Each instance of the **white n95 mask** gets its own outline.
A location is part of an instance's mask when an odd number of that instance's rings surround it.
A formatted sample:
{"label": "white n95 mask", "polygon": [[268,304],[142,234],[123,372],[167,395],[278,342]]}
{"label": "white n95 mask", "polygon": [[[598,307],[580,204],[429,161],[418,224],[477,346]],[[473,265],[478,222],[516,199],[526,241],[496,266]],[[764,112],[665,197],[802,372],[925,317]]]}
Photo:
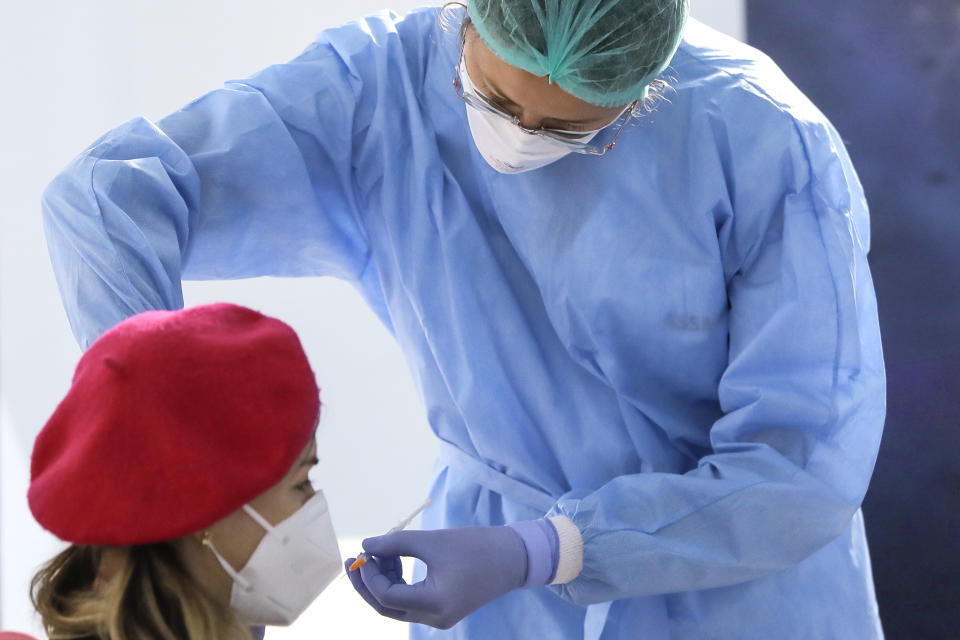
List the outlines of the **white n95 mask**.
{"label": "white n95 mask", "polygon": [[233,581],[230,606],[245,621],[253,625],[290,625],[337,576],[342,568],[341,556],[323,491],[319,491],[292,515],[274,527],[247,504],[242,508],[267,532],[244,567],[238,572],[227,563],[210,542],[206,542]]}
{"label": "white n95 mask", "polygon": [[[573,152],[569,148],[560,143],[540,135],[525,133],[516,124],[491,113],[482,112],[467,104],[467,117],[472,136],[478,150],[487,163],[498,172],[506,174],[514,174],[534,170],[554,162]],[[460,76],[465,91],[477,93],[476,89],[466,71],[466,65],[461,65]],[[598,131],[585,132],[577,141],[586,144],[597,135]]]}

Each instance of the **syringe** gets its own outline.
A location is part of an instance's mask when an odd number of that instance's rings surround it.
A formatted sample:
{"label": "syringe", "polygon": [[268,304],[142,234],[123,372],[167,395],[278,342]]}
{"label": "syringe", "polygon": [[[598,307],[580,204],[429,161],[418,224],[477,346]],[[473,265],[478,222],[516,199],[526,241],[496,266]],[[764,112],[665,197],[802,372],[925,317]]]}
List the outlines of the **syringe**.
{"label": "syringe", "polygon": [[[386,535],[405,529],[425,508],[431,505],[431,501],[428,497],[424,503],[413,512],[388,531]],[[370,555],[366,552],[361,552],[349,568],[351,572],[366,564]]]}

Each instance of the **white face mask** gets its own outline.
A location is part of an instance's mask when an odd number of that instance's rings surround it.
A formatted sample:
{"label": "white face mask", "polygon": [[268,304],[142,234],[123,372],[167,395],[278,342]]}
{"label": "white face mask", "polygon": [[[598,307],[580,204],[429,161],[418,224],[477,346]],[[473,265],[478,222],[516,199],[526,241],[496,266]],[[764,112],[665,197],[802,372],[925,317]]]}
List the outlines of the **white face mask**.
{"label": "white face mask", "polygon": [[[526,133],[513,123],[494,114],[481,112],[468,105],[467,110],[468,121],[472,136],[480,154],[493,169],[503,174],[515,174],[540,168],[558,160],[572,152],[569,148],[544,136]],[[465,64],[460,67],[460,77],[465,91],[478,92],[468,75]],[[576,141],[586,143],[593,139],[600,130],[585,132]]]}
{"label": "white face mask", "polygon": [[313,497],[292,515],[274,527],[247,504],[242,508],[264,528],[267,532],[244,567],[238,573],[224,560],[211,543],[207,543],[233,581],[230,605],[243,620],[251,624],[285,626],[291,624],[341,571],[342,565],[340,553],[326,501],[322,491],[318,491]]}

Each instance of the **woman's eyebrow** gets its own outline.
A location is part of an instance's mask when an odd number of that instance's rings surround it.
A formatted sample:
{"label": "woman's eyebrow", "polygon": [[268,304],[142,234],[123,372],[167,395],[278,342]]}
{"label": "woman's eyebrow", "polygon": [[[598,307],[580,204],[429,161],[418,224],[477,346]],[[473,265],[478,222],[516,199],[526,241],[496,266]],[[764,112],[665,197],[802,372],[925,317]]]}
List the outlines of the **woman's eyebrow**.
{"label": "woman's eyebrow", "polygon": [[312,438],[311,445],[307,450],[308,452],[302,455],[298,462],[297,467],[304,466],[308,463],[315,464],[314,461],[318,461],[317,456],[316,429],[315,427]]}
{"label": "woman's eyebrow", "polygon": [[[477,69],[480,73],[479,81],[486,86],[489,97],[494,98],[505,103],[510,106],[516,107],[522,109],[522,106],[518,104],[503,93],[492,81],[486,73],[478,66]],[[466,60],[463,61],[466,65]]]}
{"label": "woman's eyebrow", "polygon": [[521,108],[521,106],[508,97],[485,75],[482,75],[481,80],[486,86],[492,97],[510,106]]}
{"label": "woman's eyebrow", "polygon": [[300,461],[299,467],[308,466],[312,466],[320,461],[316,455],[313,455],[305,459]]}

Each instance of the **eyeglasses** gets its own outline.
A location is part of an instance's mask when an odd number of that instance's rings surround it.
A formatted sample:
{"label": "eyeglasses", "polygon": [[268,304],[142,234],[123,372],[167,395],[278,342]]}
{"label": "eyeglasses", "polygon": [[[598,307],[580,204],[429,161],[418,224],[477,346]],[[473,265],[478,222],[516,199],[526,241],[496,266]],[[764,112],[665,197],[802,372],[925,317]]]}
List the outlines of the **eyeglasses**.
{"label": "eyeglasses", "polygon": [[[491,99],[477,90],[466,90],[461,78],[464,71],[464,39],[461,39],[460,54],[453,81],[457,94],[468,106],[482,113],[491,114],[512,123],[526,134],[541,136],[566,147],[572,152],[589,155],[601,156],[615,147],[617,139],[631,117],[634,109],[640,101],[636,100],[628,105],[622,114],[609,124],[596,131],[578,132],[539,127],[532,129],[523,126],[518,116],[506,112]],[[611,126],[622,117],[623,119],[619,127],[610,139],[604,143],[593,143],[594,138],[587,142],[582,141],[585,137]]]}

